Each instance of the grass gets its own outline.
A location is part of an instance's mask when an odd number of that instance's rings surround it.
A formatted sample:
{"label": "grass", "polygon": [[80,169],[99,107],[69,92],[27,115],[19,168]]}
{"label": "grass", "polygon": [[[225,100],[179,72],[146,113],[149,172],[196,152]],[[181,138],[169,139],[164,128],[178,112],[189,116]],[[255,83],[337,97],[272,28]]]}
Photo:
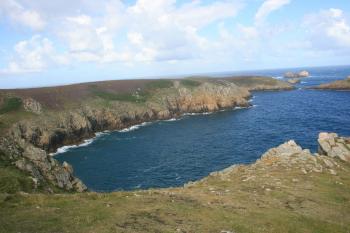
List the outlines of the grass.
{"label": "grass", "polygon": [[156,89],[169,88],[173,87],[173,81],[171,80],[162,79],[158,80],[155,80],[151,82],[146,85],[146,89]]}
{"label": "grass", "polygon": [[98,90],[94,90],[93,92],[95,96],[97,96],[107,101],[122,101],[140,103],[145,102],[147,99],[147,95],[144,93],[139,93],[135,94],[129,93],[114,93],[103,91]]}
{"label": "grass", "polygon": [[4,114],[10,112],[16,111],[20,109],[22,105],[22,100],[20,98],[16,97],[8,97],[6,98],[5,98],[4,102],[0,108],[0,114]]}
{"label": "grass", "polygon": [[21,108],[20,108],[15,111],[10,111],[3,114],[0,114],[0,133],[3,133],[8,129],[14,124],[22,120],[26,119],[30,119],[37,116],[34,113],[28,112]]}
{"label": "grass", "polygon": [[113,93],[101,91],[95,91],[94,94],[99,97],[105,100],[112,101],[121,101],[136,102],[141,101],[139,102],[143,102],[146,100],[142,97],[144,96],[139,96],[128,93]]}
{"label": "grass", "polygon": [[201,83],[199,81],[188,79],[184,79],[179,82],[184,86],[189,88],[193,88],[199,86]]}
{"label": "grass", "polygon": [[[306,176],[297,169],[288,170],[278,167],[263,170],[258,167],[254,171],[244,168],[223,180],[218,177],[210,177],[190,187],[162,189],[128,192],[100,193],[68,194],[47,195],[43,194],[22,195],[18,194],[4,195],[0,194],[0,232],[148,232],[214,232],[229,231],[239,233],[258,233],[262,232],[275,233],[283,232],[298,233],[328,232],[337,233],[350,231],[350,211],[350,185],[350,164],[340,164],[345,169],[338,169],[338,175],[334,176],[327,173],[316,173]],[[256,179],[243,182],[243,178],[252,174],[256,175]],[[280,189],[274,184],[275,180],[281,181]],[[272,188],[270,192],[266,192],[263,186]],[[297,178],[298,183],[291,181]]]}
{"label": "grass", "polygon": [[33,182],[28,176],[26,173],[19,170],[9,162],[2,159],[5,156],[2,154],[0,154],[0,193],[15,193],[19,191],[30,192],[32,192],[33,188]]}
{"label": "grass", "polygon": [[97,89],[95,86],[90,86],[94,95],[99,97],[107,101],[121,101],[137,103],[142,103],[146,102],[149,97],[151,96],[151,92],[154,90],[159,89],[169,88],[173,87],[173,82],[170,80],[154,80],[147,84],[145,90],[136,91],[133,93],[114,93]]}

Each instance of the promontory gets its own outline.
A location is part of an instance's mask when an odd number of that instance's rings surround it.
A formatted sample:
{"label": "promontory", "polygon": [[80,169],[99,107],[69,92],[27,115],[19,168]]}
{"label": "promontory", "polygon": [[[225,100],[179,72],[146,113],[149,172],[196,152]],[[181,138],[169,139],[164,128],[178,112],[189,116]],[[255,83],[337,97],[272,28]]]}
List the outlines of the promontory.
{"label": "promontory", "polygon": [[343,80],[338,80],[330,83],[322,84],[318,86],[314,87],[312,87],[312,89],[327,90],[350,90],[350,76],[349,76]]}

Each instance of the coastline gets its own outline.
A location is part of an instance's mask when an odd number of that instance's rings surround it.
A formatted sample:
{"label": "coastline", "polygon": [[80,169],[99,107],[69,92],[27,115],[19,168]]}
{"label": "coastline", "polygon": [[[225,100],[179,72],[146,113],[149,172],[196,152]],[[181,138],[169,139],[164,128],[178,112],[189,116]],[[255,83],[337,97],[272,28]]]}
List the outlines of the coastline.
{"label": "coastline", "polygon": [[[86,146],[93,142],[95,137],[99,137],[101,132],[110,131],[127,131],[138,128],[142,125],[161,120],[169,120],[187,115],[208,114],[219,111],[237,109],[251,106],[252,91],[278,91],[295,89],[292,85],[272,78],[252,76],[253,77],[228,77],[224,79],[207,78],[175,80],[122,80],[83,84],[62,87],[16,90],[10,95],[23,100],[25,111],[30,111],[35,114],[28,118],[11,125],[6,137],[0,138],[0,151],[8,155],[8,159],[20,169],[28,172],[40,183],[50,183],[62,189],[83,191],[87,188],[80,180],[73,175],[73,167],[67,163],[61,164],[53,158],[57,152],[61,153],[70,148],[81,146]],[[62,93],[67,99],[66,104],[62,103]]]}
{"label": "coastline", "polygon": [[[121,129],[110,130],[106,130],[98,132],[95,132],[93,137],[87,138],[80,142],[76,144],[65,145],[58,148],[57,148],[56,152],[52,152],[48,154],[53,157],[55,156],[66,152],[71,149],[76,148],[88,146],[100,137],[114,132],[126,133],[132,131],[140,129],[141,127],[150,125],[157,122],[165,122],[182,120],[184,116],[189,116],[208,115],[226,111],[233,111],[243,109],[248,109],[256,106],[258,105],[251,105],[245,107],[237,106],[233,108],[220,109],[220,110],[210,112],[192,113],[184,113],[181,115],[167,119],[157,119],[153,121],[148,121],[129,126]],[[255,96],[254,96],[247,101],[251,103]]]}

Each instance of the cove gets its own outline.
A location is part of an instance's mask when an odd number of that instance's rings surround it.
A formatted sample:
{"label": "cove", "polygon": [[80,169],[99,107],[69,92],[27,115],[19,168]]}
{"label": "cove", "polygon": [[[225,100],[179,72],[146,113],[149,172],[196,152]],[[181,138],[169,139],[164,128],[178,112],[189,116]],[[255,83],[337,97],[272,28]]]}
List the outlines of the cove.
{"label": "cove", "polygon": [[[55,156],[60,161],[66,161],[73,165],[76,174],[91,190],[98,191],[131,190],[163,187],[180,186],[187,182],[197,180],[214,171],[221,170],[233,164],[246,163],[251,163],[261,156],[267,149],[278,145],[289,139],[293,139],[304,148],[311,148],[315,153],[317,150],[316,139],[319,132],[324,131],[336,132],[342,135],[350,135],[350,92],[305,90],[301,88],[337,79],[342,79],[350,73],[350,67],[333,68],[317,68],[309,69],[312,76],[304,80],[294,91],[268,92],[255,92],[252,100],[253,108],[226,111],[205,115],[184,116],[176,121],[160,121],[145,125],[134,130],[125,132],[109,132],[98,137],[86,146],[72,148]],[[254,74],[278,76],[284,71],[277,70],[273,71],[255,72]]]}

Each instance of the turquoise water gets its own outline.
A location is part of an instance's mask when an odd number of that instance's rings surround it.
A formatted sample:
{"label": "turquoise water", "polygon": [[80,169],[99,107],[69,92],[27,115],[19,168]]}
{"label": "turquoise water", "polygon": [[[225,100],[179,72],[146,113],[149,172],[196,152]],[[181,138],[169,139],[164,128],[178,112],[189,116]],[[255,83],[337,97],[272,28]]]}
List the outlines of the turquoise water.
{"label": "turquoise water", "polygon": [[[76,174],[91,190],[104,191],[143,189],[161,187],[179,186],[189,181],[197,180],[213,172],[238,163],[251,163],[261,156],[265,151],[290,139],[295,139],[303,148],[309,148],[313,151],[317,151],[317,136],[320,131],[327,131],[336,132],[342,135],[350,135],[350,91],[327,91],[305,90],[299,88],[344,78],[350,74],[350,67],[327,67],[325,68],[308,68],[312,76],[305,79],[294,91],[268,92],[255,92],[252,101],[253,107],[204,115],[185,116],[175,121],[160,121],[145,125],[126,132],[111,132],[99,136],[88,145],[69,149],[55,156],[59,161],[67,161],[73,165]],[[271,75],[279,78],[285,70],[247,72],[246,74]]]}

